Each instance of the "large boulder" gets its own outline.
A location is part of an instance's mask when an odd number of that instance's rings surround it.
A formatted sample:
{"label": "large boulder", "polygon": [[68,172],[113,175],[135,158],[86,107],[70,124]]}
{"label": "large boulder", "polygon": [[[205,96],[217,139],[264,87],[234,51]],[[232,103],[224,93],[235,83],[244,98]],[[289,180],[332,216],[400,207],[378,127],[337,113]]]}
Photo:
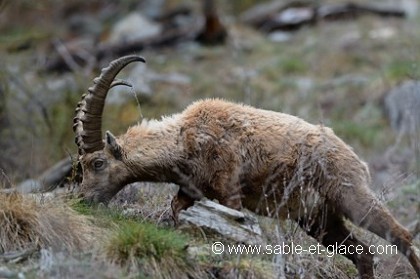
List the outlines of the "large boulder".
{"label": "large boulder", "polygon": [[390,122],[392,129],[400,135],[414,135],[420,132],[420,81],[415,81],[409,80],[390,90],[385,99],[385,110]]}

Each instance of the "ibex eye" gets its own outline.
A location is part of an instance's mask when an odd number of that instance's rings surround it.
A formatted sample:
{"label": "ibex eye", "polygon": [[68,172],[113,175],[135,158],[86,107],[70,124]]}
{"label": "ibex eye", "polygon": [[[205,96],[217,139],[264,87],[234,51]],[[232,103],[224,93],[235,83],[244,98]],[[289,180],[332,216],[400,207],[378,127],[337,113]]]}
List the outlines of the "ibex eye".
{"label": "ibex eye", "polygon": [[105,164],[104,160],[95,160],[93,163],[93,167],[98,170],[103,168]]}

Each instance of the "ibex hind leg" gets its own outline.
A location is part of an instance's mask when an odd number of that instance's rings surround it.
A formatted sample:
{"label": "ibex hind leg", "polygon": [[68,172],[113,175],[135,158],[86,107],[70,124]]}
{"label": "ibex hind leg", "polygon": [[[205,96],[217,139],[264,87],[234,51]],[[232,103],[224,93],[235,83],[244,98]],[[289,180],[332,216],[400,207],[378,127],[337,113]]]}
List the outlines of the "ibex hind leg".
{"label": "ibex hind leg", "polygon": [[172,213],[172,217],[176,227],[179,223],[178,217],[181,210],[185,210],[186,209],[194,204],[195,199],[190,197],[190,196],[180,189],[177,194],[176,194],[172,200],[171,205]]}
{"label": "ibex hind leg", "polygon": [[419,257],[415,252],[412,245],[412,235],[401,225],[398,222],[384,205],[380,203],[370,190],[366,187],[355,186],[342,189],[340,198],[337,205],[346,217],[350,219],[355,224],[365,228],[397,246],[398,250],[406,256],[416,272],[418,277],[420,278],[420,261]]}
{"label": "ibex hind leg", "polygon": [[[332,251],[336,247],[342,245],[346,248],[345,250],[341,249],[335,253],[346,251],[343,255],[352,261],[356,265],[359,274],[359,278],[364,279],[374,279],[373,262],[373,255],[369,253],[368,248],[365,244],[352,235],[350,231],[344,225],[343,217],[332,209],[324,209],[322,213],[314,221],[312,220],[310,224],[304,220],[299,220],[299,225],[310,235],[322,243],[325,247],[329,248],[328,251]],[[363,247],[363,253],[357,253],[356,248],[359,247]]]}

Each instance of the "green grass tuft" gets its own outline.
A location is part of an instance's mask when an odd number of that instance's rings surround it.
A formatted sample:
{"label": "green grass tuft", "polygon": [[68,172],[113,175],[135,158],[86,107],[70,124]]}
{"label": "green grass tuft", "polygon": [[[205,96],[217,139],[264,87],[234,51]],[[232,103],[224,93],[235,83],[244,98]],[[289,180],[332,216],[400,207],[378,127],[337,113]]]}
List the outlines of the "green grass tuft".
{"label": "green grass tuft", "polygon": [[416,79],[420,77],[420,70],[418,67],[416,62],[414,61],[397,60],[388,64],[385,70],[385,76],[390,80],[401,80],[409,78],[414,78]]}
{"label": "green grass tuft", "polygon": [[84,215],[93,215],[93,207],[91,206],[87,203],[79,199],[73,199],[69,201],[69,206],[78,213]]}
{"label": "green grass tuft", "polygon": [[105,248],[107,257],[111,259],[112,261],[123,264],[131,261],[153,259],[158,261],[158,262],[168,258],[177,259],[184,262],[186,255],[187,237],[177,232],[167,229],[160,228],[153,224],[147,223],[140,223],[132,221],[127,221],[122,224],[110,238]]}

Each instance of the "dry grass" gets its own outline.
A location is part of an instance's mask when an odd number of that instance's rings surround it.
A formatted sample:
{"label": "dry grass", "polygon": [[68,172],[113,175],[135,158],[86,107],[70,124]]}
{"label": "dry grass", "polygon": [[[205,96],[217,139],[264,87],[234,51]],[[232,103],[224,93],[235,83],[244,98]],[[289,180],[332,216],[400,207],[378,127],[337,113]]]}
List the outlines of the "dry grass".
{"label": "dry grass", "polygon": [[90,224],[88,217],[77,214],[63,202],[57,201],[48,201],[44,203],[38,202],[29,196],[25,196],[15,193],[13,194],[0,194],[0,252],[3,253],[23,249],[30,247],[45,248],[51,248],[54,250],[64,250],[73,251],[85,249],[91,246],[92,240],[92,235],[97,229]]}

